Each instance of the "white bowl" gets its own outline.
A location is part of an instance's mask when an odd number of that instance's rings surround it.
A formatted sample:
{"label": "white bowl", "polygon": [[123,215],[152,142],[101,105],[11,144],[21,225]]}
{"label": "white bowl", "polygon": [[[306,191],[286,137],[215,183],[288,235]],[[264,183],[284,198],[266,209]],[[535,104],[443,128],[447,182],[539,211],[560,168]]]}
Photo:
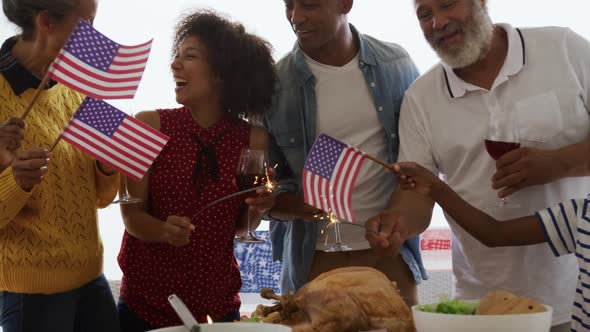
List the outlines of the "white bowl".
{"label": "white bowl", "polygon": [[[546,312],[527,314],[501,315],[463,315],[447,314],[426,312],[419,310],[419,304],[412,307],[413,318],[416,326],[417,332],[471,332],[475,331],[480,332],[550,332],[553,309],[545,304]],[[477,303],[477,301],[467,301],[465,302]]]}
{"label": "white bowl", "polygon": [[[216,323],[212,324],[200,324],[201,332],[270,332],[292,332],[291,328],[283,325],[264,323]],[[187,328],[183,326],[179,326],[175,327],[172,327],[154,330],[150,332],[188,332]]]}

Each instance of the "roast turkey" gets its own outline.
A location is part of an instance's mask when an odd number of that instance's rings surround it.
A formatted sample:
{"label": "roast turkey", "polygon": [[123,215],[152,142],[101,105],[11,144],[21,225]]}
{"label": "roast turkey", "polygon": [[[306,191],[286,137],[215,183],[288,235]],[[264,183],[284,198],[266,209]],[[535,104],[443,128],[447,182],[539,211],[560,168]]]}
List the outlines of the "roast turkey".
{"label": "roast turkey", "polygon": [[267,321],[291,326],[294,332],[353,332],[385,329],[389,332],[414,332],[415,329],[410,310],[401,297],[395,285],[380,271],[366,267],[348,267],[336,269],[322,274],[315,279],[308,283],[293,295],[278,296],[271,289],[264,289],[260,294],[264,298],[277,300],[273,306],[268,307],[260,305],[257,309],[258,316],[268,317]]}

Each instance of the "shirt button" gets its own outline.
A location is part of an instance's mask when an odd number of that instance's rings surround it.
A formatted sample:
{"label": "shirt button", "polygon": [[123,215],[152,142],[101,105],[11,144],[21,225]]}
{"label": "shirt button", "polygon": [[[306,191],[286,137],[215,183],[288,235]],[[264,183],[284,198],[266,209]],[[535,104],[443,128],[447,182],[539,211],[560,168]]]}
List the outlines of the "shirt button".
{"label": "shirt button", "polygon": [[376,87],[376,86],[375,82],[371,82],[370,85],[372,88]]}
{"label": "shirt button", "polygon": [[383,112],[384,109],[381,105],[379,108],[378,106],[378,111],[381,112]]}
{"label": "shirt button", "polygon": [[393,139],[397,138],[396,137],[396,134],[394,133],[393,133],[389,136]]}
{"label": "shirt button", "polygon": [[295,138],[290,138],[289,141],[291,143],[295,143]]}

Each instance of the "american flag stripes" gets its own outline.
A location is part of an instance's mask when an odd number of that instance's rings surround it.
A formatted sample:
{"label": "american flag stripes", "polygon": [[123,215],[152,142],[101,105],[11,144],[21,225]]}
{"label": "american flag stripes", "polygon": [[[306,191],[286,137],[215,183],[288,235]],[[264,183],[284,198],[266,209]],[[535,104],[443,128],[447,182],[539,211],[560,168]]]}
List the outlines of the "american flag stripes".
{"label": "american flag stripes", "polygon": [[96,30],[84,20],[80,20],[64,46],[52,64],[49,70],[51,78],[71,88],[94,98],[103,99],[129,99],[133,98],[141,80],[150,52],[152,41],[136,46],[123,46],[111,40]]}
{"label": "american flag stripes", "polygon": [[110,165],[136,181],[142,178],[168,141],[169,137],[150,127],[103,101],[87,97],[76,112],[61,135],[64,140],[77,147],[97,159]]}
{"label": "american flag stripes", "polygon": [[361,151],[325,134],[321,134],[314,144],[307,158],[303,173],[303,183],[304,199],[306,203],[326,212],[330,211],[340,219],[355,222],[355,217],[352,208],[352,191],[362,165],[366,158],[365,154]]}

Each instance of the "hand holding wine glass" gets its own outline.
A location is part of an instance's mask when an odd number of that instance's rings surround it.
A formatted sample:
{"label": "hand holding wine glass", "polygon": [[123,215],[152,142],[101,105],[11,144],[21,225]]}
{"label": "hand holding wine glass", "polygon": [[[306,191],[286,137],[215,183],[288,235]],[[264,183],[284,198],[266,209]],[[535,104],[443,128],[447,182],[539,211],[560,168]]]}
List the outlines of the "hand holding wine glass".
{"label": "hand holding wine glass", "polygon": [[[520,144],[518,134],[518,130],[515,112],[507,111],[490,112],[490,119],[489,123],[488,134],[484,142],[488,153],[495,161],[506,153],[519,148]],[[505,197],[496,205],[502,207],[519,207],[513,203],[509,203],[507,197]]]}
{"label": "hand holding wine glass", "polygon": [[[579,173],[575,175],[569,175],[567,172],[571,169],[566,166],[568,157],[563,155],[563,149],[543,149],[528,147],[523,147],[506,155],[498,159],[496,163],[496,172],[492,177],[492,188],[500,190],[498,196],[503,197],[508,196],[517,191],[533,186],[542,185],[556,181],[569,176],[584,176],[585,173]],[[586,151],[580,151],[582,157]],[[566,152],[574,151],[573,149]]]}

